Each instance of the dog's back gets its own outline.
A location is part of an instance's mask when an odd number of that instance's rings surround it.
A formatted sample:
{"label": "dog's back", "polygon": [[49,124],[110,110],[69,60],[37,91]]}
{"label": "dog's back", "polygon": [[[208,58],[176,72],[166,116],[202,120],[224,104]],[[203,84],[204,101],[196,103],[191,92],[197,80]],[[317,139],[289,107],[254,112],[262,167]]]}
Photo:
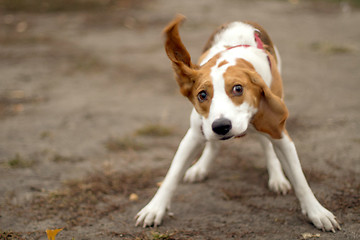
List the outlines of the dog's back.
{"label": "dog's back", "polygon": [[273,44],[269,36],[262,26],[254,22],[248,21],[244,22],[233,22],[226,24],[220,26],[210,37],[205,46],[203,50],[203,54],[200,58],[199,63],[201,65],[205,63],[210,59],[216,54],[221,51],[225,50],[229,47],[233,46],[244,45],[257,46],[257,43],[254,37],[254,31],[258,34],[261,41],[264,45],[264,49],[273,56],[280,71],[280,60],[278,52],[276,48]]}

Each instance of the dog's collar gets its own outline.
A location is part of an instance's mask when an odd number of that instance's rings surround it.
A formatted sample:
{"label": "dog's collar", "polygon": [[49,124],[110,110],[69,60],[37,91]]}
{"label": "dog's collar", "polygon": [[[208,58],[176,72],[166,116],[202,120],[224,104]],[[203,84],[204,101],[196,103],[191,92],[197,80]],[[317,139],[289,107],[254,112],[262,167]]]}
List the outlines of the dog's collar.
{"label": "dog's collar", "polygon": [[[259,35],[259,31],[255,31],[254,34],[255,41],[257,46],[256,46],[257,48],[265,51],[263,42],[262,41]],[[233,46],[227,48],[226,50],[229,50],[235,48],[242,47],[247,48],[252,46],[253,45],[245,44],[242,44]],[[269,63],[270,69],[271,67],[271,62],[269,56],[267,56],[267,58]]]}
{"label": "dog's collar", "polygon": [[[255,31],[254,34],[255,41],[257,45],[257,48],[263,50],[264,50],[264,45],[259,35],[259,31]],[[227,48],[227,50],[233,49],[234,48],[243,47],[247,48],[252,46],[253,45],[245,44],[242,44],[233,46]]]}

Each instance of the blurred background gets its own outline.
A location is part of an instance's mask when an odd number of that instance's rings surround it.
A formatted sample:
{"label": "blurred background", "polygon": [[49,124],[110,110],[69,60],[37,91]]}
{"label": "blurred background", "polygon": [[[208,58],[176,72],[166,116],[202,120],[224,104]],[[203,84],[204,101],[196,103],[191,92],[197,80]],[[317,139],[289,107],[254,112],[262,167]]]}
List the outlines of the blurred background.
{"label": "blurred background", "polygon": [[293,194],[282,198],[270,193],[266,188],[266,170],[260,149],[251,136],[227,143],[216,163],[217,170],[205,184],[181,186],[174,204],[174,211],[179,217],[175,219],[166,218],[165,226],[153,231],[134,228],[133,216],[151,197],[165,174],[180,141],[189,126],[190,103],[180,95],[170,64],[163,49],[162,29],[179,12],[188,18],[180,30],[182,38],[195,63],[208,38],[217,26],[229,21],[252,20],[264,26],[279,49],[282,60],[286,101],[291,115],[287,125],[294,139],[308,179],[318,197],[344,222],[344,231],[335,235],[320,234],[325,239],[356,239],[360,238],[358,213],[360,202],[359,163],[360,101],[358,93],[360,86],[360,0],[275,0],[267,1],[223,0],[173,1],[153,0],[0,0],[0,239],[47,239],[43,232],[48,228],[66,228],[59,235],[59,239],[211,239],[246,238],[265,239],[300,239],[302,232],[318,232],[302,218]]}

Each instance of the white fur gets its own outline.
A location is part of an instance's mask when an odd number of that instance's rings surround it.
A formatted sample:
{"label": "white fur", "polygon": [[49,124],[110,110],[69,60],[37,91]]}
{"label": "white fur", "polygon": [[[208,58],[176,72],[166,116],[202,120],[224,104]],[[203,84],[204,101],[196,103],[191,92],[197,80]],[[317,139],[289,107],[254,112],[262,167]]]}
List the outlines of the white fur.
{"label": "white fur", "polygon": [[[218,153],[219,144],[212,140],[220,139],[212,130],[211,125],[217,118],[224,117],[231,120],[233,128],[226,136],[236,136],[245,132],[249,127],[253,129],[249,124],[252,116],[258,111],[245,102],[239,106],[235,106],[226,94],[223,75],[229,66],[233,66],[238,58],[242,58],[250,62],[269,87],[271,83],[271,76],[270,69],[266,55],[262,50],[256,48],[254,33],[255,29],[249,25],[238,22],[230,23],[229,28],[214,37],[214,45],[209,51],[208,56],[203,60],[202,65],[221,51],[222,53],[216,64],[211,70],[211,77],[213,82],[214,94],[208,117],[204,118],[193,109],[190,120],[190,128],[181,142],[168,172],[161,186],[153,198],[136,216],[136,225],[143,223],[144,227],[160,224],[166,212],[170,207],[171,199],[179,182],[182,178],[186,169],[199,151],[201,145],[208,140],[199,161],[186,172],[184,180],[190,182],[200,181],[205,179],[209,171],[210,165]],[[269,188],[274,191],[285,194],[291,188],[282,171],[282,166],[291,183],[300,202],[302,213],[306,215],[317,228],[329,231],[334,231],[340,228],[333,214],[323,207],[317,200],[309,187],[301,168],[294,144],[284,132],[281,139],[276,140],[267,135],[260,133],[260,141],[265,152],[269,175]],[[226,46],[232,46],[240,44],[248,44],[255,47],[244,48],[240,47],[224,51]],[[229,63],[219,67],[216,66],[225,59]]]}
{"label": "white fur", "polygon": [[263,135],[261,134],[257,134],[259,140],[261,144],[265,154],[265,158],[267,163],[267,167],[269,176],[268,187],[273,191],[277,193],[282,193],[284,196],[291,188],[289,181],[286,178],[283,172],[279,161],[273,148],[271,141]]}
{"label": "white fur", "polygon": [[203,181],[207,176],[209,172],[211,164],[215,159],[218,154],[220,145],[218,141],[207,141],[205,147],[205,148],[199,160],[191,167],[187,170],[184,179],[185,182],[191,182],[189,183]]}
{"label": "white fur", "polygon": [[177,186],[184,174],[185,170],[201,149],[201,145],[205,140],[202,135],[200,130],[201,122],[197,114],[193,112],[190,120],[191,126],[190,128],[181,142],[175,155],[170,168],[161,186],[153,198],[137,215],[136,226],[143,222],[143,227],[154,225],[156,226],[160,225],[166,211],[170,209],[170,202]]}
{"label": "white fur", "polygon": [[250,45],[256,47],[256,43],[254,37],[254,33],[255,29],[250,25],[240,22],[231,22],[227,27],[227,28],[215,35],[213,44],[207,56],[203,60],[200,65],[202,65],[212,58],[217,54],[225,50],[227,46],[234,46],[242,44]]}

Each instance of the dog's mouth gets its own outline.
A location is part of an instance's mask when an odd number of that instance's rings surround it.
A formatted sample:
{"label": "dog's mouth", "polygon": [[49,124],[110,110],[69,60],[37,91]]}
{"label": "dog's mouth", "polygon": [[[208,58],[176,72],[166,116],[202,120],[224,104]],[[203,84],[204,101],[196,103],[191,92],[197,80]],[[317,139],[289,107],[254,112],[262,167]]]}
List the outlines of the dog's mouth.
{"label": "dog's mouth", "polygon": [[235,136],[231,135],[228,135],[230,136],[226,136],[219,139],[221,140],[227,140]]}
{"label": "dog's mouth", "polygon": [[230,139],[234,137],[235,138],[239,138],[243,137],[248,133],[244,132],[238,135],[231,135],[225,136],[219,139],[222,140],[226,140]]}
{"label": "dog's mouth", "polygon": [[240,138],[246,136],[246,134],[248,133],[244,132],[236,136],[234,137],[236,138]]}

